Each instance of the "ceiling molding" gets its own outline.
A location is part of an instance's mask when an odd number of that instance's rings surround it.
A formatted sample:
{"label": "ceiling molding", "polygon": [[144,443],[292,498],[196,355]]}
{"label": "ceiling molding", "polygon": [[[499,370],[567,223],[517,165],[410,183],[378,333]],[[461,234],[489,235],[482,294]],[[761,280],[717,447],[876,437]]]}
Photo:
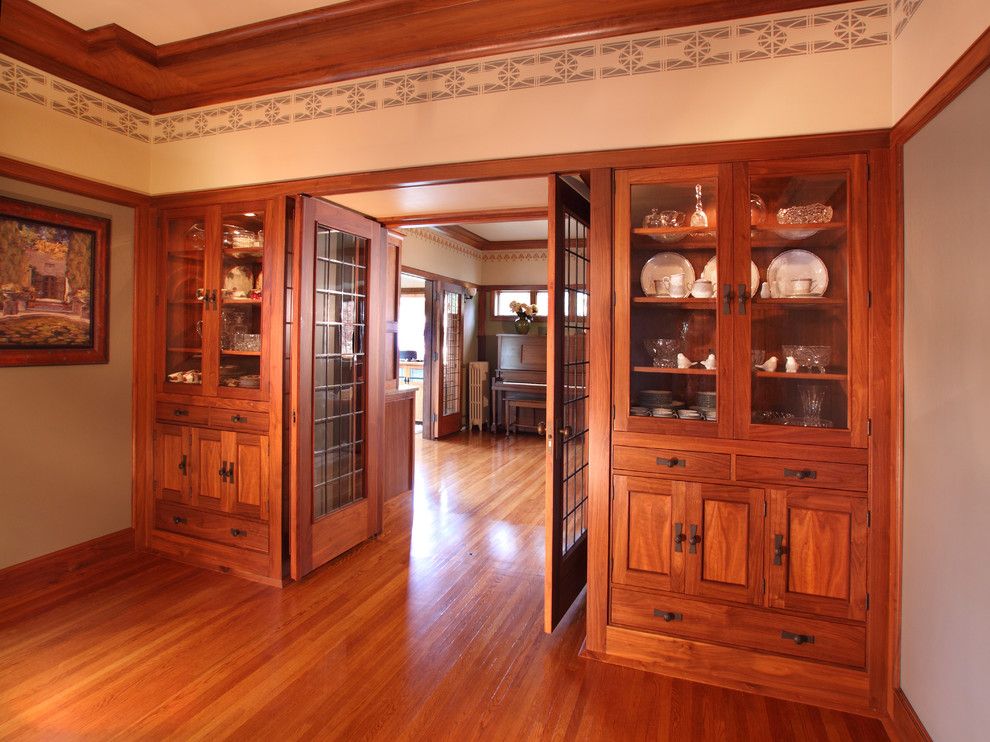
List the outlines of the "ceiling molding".
{"label": "ceiling molding", "polygon": [[454,239],[469,245],[477,249],[482,250],[490,249],[492,243],[471,231],[455,224],[449,225],[439,225],[434,228],[439,231]]}
{"label": "ceiling molding", "polygon": [[476,223],[516,221],[544,220],[548,218],[547,209],[544,205],[538,207],[510,208],[486,211],[456,212],[450,212],[384,217],[377,219],[389,228],[396,229],[419,227],[432,227]]}
{"label": "ceiling molding", "polygon": [[569,43],[809,9],[835,4],[818,0],[689,0],[526,0],[356,0],[158,46],[114,24],[86,31],[25,0],[3,0],[0,12],[0,52],[147,113],[164,113],[421,67]]}
{"label": "ceiling molding", "polygon": [[515,251],[536,250],[546,251],[548,248],[548,240],[501,240],[499,241],[490,241],[486,250],[511,250]]}

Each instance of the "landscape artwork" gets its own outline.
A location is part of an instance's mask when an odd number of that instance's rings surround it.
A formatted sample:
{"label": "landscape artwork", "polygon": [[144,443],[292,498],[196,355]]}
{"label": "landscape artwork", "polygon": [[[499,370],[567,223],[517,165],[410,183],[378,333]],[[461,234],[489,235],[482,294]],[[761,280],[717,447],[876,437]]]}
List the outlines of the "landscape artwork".
{"label": "landscape artwork", "polygon": [[101,218],[0,198],[0,366],[100,363],[107,361],[106,293],[109,221]]}

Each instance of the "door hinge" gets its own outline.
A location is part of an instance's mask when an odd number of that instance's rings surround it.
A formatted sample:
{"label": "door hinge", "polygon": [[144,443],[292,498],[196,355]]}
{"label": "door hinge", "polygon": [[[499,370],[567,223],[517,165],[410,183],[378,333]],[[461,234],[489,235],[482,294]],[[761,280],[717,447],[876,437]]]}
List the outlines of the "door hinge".
{"label": "door hinge", "polygon": [[871,528],[872,524],[872,514],[870,510],[868,510],[866,516],[866,524],[868,528]]}
{"label": "door hinge", "polygon": [[296,423],[297,421],[296,411],[294,410],[293,409],[291,413],[292,423]]}
{"label": "door hinge", "polygon": [[867,433],[868,437],[872,436],[872,418],[868,418],[867,421]]}
{"label": "door hinge", "polygon": [[768,506],[766,501],[764,499],[763,506],[763,513],[764,517],[767,517],[768,513]]}
{"label": "door hinge", "polygon": [[614,308],[617,304],[617,295],[615,291],[613,291],[612,294],[612,305]]}
{"label": "door hinge", "polygon": [[870,180],[871,176],[871,167],[870,163],[866,163],[866,170],[867,180]]}
{"label": "door hinge", "polygon": [[872,295],[872,290],[868,290],[867,292],[868,308],[872,308],[872,302],[873,304]]}
{"label": "door hinge", "polygon": [[432,413],[432,422],[437,422],[437,415],[436,413]]}
{"label": "door hinge", "polygon": [[766,579],[764,578],[762,581],[762,592],[766,594],[767,588]]}
{"label": "door hinge", "polygon": [[866,595],[866,610],[869,611],[870,609],[871,601],[870,594],[869,591]]}
{"label": "door hinge", "polygon": [[612,405],[611,410],[611,418],[614,422],[616,414],[616,410],[615,405]]}

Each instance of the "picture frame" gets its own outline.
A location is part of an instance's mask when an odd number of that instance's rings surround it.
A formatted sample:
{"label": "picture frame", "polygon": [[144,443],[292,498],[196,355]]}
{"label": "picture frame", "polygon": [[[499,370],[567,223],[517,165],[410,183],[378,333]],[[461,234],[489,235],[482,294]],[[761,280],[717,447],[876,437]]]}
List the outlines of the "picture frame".
{"label": "picture frame", "polygon": [[109,305],[109,256],[110,220],[42,205],[0,197],[0,366],[74,365],[107,363],[109,358],[108,317]]}

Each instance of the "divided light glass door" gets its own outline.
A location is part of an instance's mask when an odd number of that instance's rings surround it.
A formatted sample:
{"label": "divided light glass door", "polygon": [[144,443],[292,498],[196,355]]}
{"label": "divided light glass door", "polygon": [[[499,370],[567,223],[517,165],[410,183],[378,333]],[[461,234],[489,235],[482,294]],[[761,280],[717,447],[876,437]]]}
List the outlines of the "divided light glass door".
{"label": "divided light glass door", "polygon": [[866,446],[867,330],[867,272],[866,165],[864,156],[846,156],[736,165],[737,278],[747,262],[752,262],[759,274],[761,287],[738,305],[737,366],[749,369],[749,383],[739,383],[735,415],[737,436],[741,438],[852,446]]}
{"label": "divided light glass door", "polygon": [[732,233],[731,165],[661,168],[619,172],[616,176],[615,278],[616,291],[615,424],[617,430],[681,435],[726,436],[731,434],[729,387],[731,383]]}

